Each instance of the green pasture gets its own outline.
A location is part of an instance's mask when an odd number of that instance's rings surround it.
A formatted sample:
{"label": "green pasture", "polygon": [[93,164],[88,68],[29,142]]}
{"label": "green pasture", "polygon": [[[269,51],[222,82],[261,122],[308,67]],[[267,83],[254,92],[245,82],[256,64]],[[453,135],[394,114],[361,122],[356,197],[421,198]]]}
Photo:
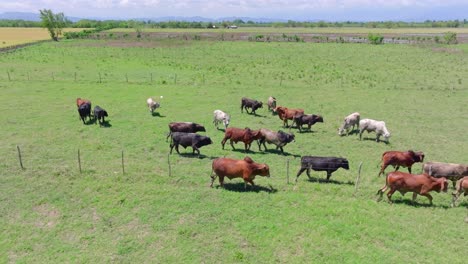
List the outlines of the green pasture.
{"label": "green pasture", "polygon": [[[419,197],[413,205],[410,195],[393,194],[394,205],[375,201],[375,193],[386,181],[378,176],[380,156],[386,150],[416,150],[425,152],[427,161],[468,163],[468,107],[468,45],[434,46],[237,42],[212,42],[169,40],[160,42],[72,40],[36,45],[0,55],[0,84],[2,112],[0,118],[0,262],[39,263],[97,263],[106,262],[143,263],[409,263],[465,263],[468,237],[466,197],[455,209],[450,207],[452,189],[447,193],[433,193],[434,205],[429,207],[426,197]],[[240,114],[240,98],[245,96],[266,102],[269,95],[275,96],[281,105],[323,115],[325,122],[313,126],[313,132],[299,133],[295,128],[296,141],[286,146],[284,156],[272,149],[260,153],[254,142],[251,153],[243,153],[243,144],[238,143],[234,152],[227,143],[225,150],[220,149],[224,131],[217,131],[211,123],[213,110],[220,109],[231,114],[231,127],[282,129],[282,122],[264,108],[257,111],[258,116]],[[272,178],[256,177],[256,187],[244,190],[243,180],[227,180],[225,189],[209,187],[212,158],[223,157],[242,158],[246,155],[270,166]],[[192,157],[190,148],[168,156],[167,125],[173,121],[193,121],[204,125],[214,144],[201,148],[202,158]],[[345,115],[359,111],[362,118],[384,120],[392,135],[388,144],[374,142],[375,134],[365,134],[361,142],[357,134],[341,137],[336,132]],[[349,159],[350,171],[341,169],[335,172],[330,183],[317,181],[325,178],[325,172],[312,172],[312,182],[303,173],[295,186],[294,181],[302,155],[339,156]],[[85,125],[79,120],[75,102],[76,97],[89,99],[109,112],[108,128],[93,124]],[[161,97],[161,107],[153,117],[146,106],[148,96]],[[21,151],[24,170],[19,165],[17,145]],[[358,189],[355,184],[361,162],[362,166]],[[421,164],[414,164],[413,171],[421,172]],[[78,165],[78,150],[80,154],[82,174]],[[122,172],[122,152],[125,172]]]}

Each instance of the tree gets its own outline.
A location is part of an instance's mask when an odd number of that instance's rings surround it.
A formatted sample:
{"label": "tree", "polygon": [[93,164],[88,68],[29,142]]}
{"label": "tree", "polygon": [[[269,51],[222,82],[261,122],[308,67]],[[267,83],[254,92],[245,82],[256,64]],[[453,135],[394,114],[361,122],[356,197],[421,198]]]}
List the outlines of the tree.
{"label": "tree", "polygon": [[40,16],[42,24],[43,27],[47,28],[51,37],[54,41],[58,41],[58,37],[62,34],[62,29],[66,26],[67,22],[63,13],[59,13],[55,14],[49,9],[42,9],[44,10],[39,10],[40,12]]}

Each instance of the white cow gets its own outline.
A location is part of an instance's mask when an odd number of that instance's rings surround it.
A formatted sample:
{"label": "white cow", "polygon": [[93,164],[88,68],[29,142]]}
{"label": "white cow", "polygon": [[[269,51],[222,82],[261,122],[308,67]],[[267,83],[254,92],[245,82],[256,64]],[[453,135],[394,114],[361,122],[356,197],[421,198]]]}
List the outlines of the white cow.
{"label": "white cow", "polygon": [[[160,103],[155,101],[153,101],[155,100],[151,97],[147,99],[147,105],[151,113],[153,113],[156,109],[160,107]],[[161,100],[163,97],[164,96],[160,96]]]}
{"label": "white cow", "polygon": [[267,103],[268,107],[268,110],[274,112],[274,110],[276,107],[276,98],[271,96],[268,99]]}
{"label": "white cow", "polygon": [[351,114],[347,116],[346,116],[343,123],[339,129],[338,133],[340,136],[343,135],[343,134],[346,129],[346,133],[348,136],[349,132],[349,128],[353,128],[350,130],[353,131],[355,126],[358,127],[359,125],[360,118],[360,114],[357,112],[355,112]]}
{"label": "white cow", "polygon": [[220,110],[216,110],[213,112],[214,116],[213,123],[214,123],[217,129],[219,129],[218,126],[218,124],[222,122],[226,130],[227,126],[228,127],[230,120],[230,115]]}
{"label": "white cow", "polygon": [[380,121],[369,119],[361,119],[359,123],[359,133],[360,141],[362,138],[362,134],[364,131],[371,132],[375,132],[376,134],[376,141],[379,142],[379,138],[382,134],[387,142],[390,136],[390,132],[387,129],[384,121]]}

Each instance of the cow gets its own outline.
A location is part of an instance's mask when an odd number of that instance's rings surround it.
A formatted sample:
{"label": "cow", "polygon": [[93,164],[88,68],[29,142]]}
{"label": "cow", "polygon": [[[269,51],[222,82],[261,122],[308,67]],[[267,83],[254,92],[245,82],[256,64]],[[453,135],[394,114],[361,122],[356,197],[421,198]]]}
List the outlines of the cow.
{"label": "cow", "polygon": [[76,101],[77,107],[78,107],[83,104],[86,103],[88,103],[91,107],[91,101],[87,100],[88,99],[77,98]]}
{"label": "cow", "polygon": [[85,121],[87,116],[91,121],[91,104],[89,103],[82,103],[78,108],[78,113],[79,111],[80,118],[83,122],[83,124],[87,124],[86,123]]}
{"label": "cow", "polygon": [[219,123],[223,123],[225,129],[227,129],[228,126],[230,122],[230,115],[220,110],[216,110],[212,113],[214,114],[213,122],[215,125],[217,129],[219,129],[218,126]]}
{"label": "cow", "polygon": [[284,146],[289,143],[295,141],[295,137],[294,134],[289,134],[284,132],[280,130],[277,132],[272,131],[268,129],[263,128],[261,129],[260,130],[261,134],[261,138],[259,140],[259,148],[261,151],[261,145],[263,144],[265,150],[267,150],[265,143],[266,141],[267,143],[276,145],[276,150],[280,149],[282,154],[283,152],[283,146]]}
{"label": "cow", "polygon": [[404,152],[400,151],[387,151],[382,154],[382,161],[381,169],[378,175],[384,174],[384,170],[390,165],[394,166],[396,172],[400,167],[407,167],[410,174],[411,172],[411,168],[414,163],[419,162],[423,162],[425,156],[423,152],[416,152],[409,150]]}
{"label": "cow", "polygon": [[427,162],[423,164],[423,172],[428,174],[434,177],[444,177],[452,181],[453,187],[455,188],[456,181],[460,179],[465,176],[468,176],[468,165],[458,164],[453,163],[433,162]]}
{"label": "cow", "polygon": [[[150,98],[148,98],[146,102],[150,112],[153,113],[154,113],[155,110],[160,107],[160,102],[156,102],[151,96]],[[161,99],[164,97],[160,96]]]}
{"label": "cow", "polygon": [[[245,98],[247,97],[242,97],[241,102],[241,113],[243,113],[243,109],[245,108],[246,112],[250,114],[256,114],[255,112],[258,108],[262,108],[263,104],[262,102],[253,99]],[[248,112],[247,108],[251,108],[251,113]]]}
{"label": "cow", "polygon": [[[105,117],[108,117],[108,112],[99,106],[95,106],[94,109],[93,114],[94,112],[94,118],[98,121],[100,126],[102,126],[103,123],[105,123]],[[102,123],[101,121],[102,118]]]}
{"label": "cow", "polygon": [[304,110],[302,109],[290,109],[286,107],[278,106],[273,110],[278,114],[278,116],[283,122],[283,127],[288,127],[288,119],[292,121],[294,117],[300,114],[304,114]]}
{"label": "cow", "polygon": [[262,176],[270,177],[269,165],[265,164],[255,163],[250,157],[246,156],[243,160],[232,159],[228,158],[218,158],[212,161],[211,183],[209,187],[213,187],[213,183],[217,176],[219,179],[220,186],[224,188],[224,176],[230,179],[237,178],[242,178],[244,181],[244,186],[245,190],[248,182],[253,186],[255,185],[253,181],[257,175]]}
{"label": "cow", "polygon": [[295,116],[294,115],[293,122],[294,124],[295,122],[300,132],[301,130],[303,125],[306,124],[308,125],[308,129],[311,130],[311,126],[318,122],[323,123],[323,117],[319,115],[312,114],[308,115],[303,114],[299,114]]}
{"label": "cow", "polygon": [[452,202],[451,206],[453,207],[455,206],[457,201],[462,193],[466,196],[468,195],[468,176],[466,176],[457,181],[455,190],[452,194]]}
{"label": "cow", "polygon": [[251,144],[254,140],[256,140],[260,139],[262,135],[260,131],[261,130],[251,130],[251,129],[247,127],[244,129],[230,127],[232,128],[227,128],[225,131],[225,135],[221,143],[222,145],[222,149],[224,149],[225,144],[228,139],[230,140],[230,146],[231,144],[233,151],[235,148],[233,144],[234,143],[236,143],[240,141],[244,142],[245,150],[246,151],[250,150]]}
{"label": "cow", "polygon": [[440,178],[436,178],[424,173],[425,174],[413,174],[397,171],[387,173],[386,180],[386,184],[382,188],[378,190],[377,195],[380,195],[379,200],[382,199],[383,193],[389,188],[391,189],[387,194],[388,199],[389,203],[392,203],[391,197],[395,191],[399,191],[403,195],[407,192],[413,192],[412,202],[414,202],[418,194],[427,197],[432,205],[432,197],[428,192],[434,191],[438,192],[442,191],[447,192],[447,181],[445,177]]}
{"label": "cow", "polygon": [[357,128],[359,126],[360,118],[360,114],[357,112],[355,112],[345,117],[343,124],[341,126],[338,131],[338,135],[342,136],[343,135],[345,130],[346,130],[346,135],[350,134],[349,133],[349,129],[350,127],[352,132],[353,131],[356,125]]}
{"label": "cow", "polygon": [[268,109],[268,111],[272,111],[272,113],[275,113],[274,109],[276,108],[276,102],[277,102],[275,97],[271,96],[270,96],[267,101]]}
{"label": "cow", "polygon": [[191,133],[202,132],[206,132],[206,130],[203,125],[191,122],[172,122],[168,124],[170,132],[167,134],[166,141],[167,143],[167,140],[173,132],[180,132]]}
{"label": "cow", "polygon": [[368,133],[372,132],[376,132],[376,141],[379,142],[380,140],[380,136],[383,135],[383,136],[388,143],[388,141],[390,136],[390,132],[387,129],[384,121],[379,121],[371,119],[363,119],[359,121],[359,137],[361,141],[362,139],[362,135],[364,131],[367,131]]}
{"label": "cow", "polygon": [[349,170],[349,163],[347,159],[338,157],[331,157],[309,156],[303,156],[301,159],[301,167],[298,172],[296,178],[295,182],[297,183],[298,178],[306,169],[307,176],[311,179],[310,173],[310,169],[313,169],[315,171],[327,171],[327,180],[328,182],[333,173],[340,168],[346,169],[344,170]]}
{"label": "cow", "polygon": [[174,146],[178,154],[180,154],[178,146],[180,145],[186,148],[189,146],[193,148],[193,154],[194,154],[196,150],[198,154],[198,157],[200,157],[200,152],[199,148],[213,143],[209,137],[201,135],[194,133],[176,132],[172,132],[171,136],[170,153],[171,155]]}

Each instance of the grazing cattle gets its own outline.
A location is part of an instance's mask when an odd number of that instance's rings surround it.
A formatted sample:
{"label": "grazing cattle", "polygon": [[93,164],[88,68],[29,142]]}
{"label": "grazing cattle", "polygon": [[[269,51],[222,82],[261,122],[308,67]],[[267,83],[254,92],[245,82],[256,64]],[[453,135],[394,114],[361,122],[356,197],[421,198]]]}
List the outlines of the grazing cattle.
{"label": "grazing cattle", "polygon": [[89,103],[82,103],[78,108],[78,113],[79,111],[80,118],[83,122],[83,124],[87,124],[85,122],[87,116],[91,121],[91,104]]}
{"label": "grazing cattle", "polygon": [[468,195],[468,176],[466,176],[457,181],[455,190],[452,194],[452,207],[455,206],[457,201],[462,193],[466,196]]}
{"label": "grazing cattle", "polygon": [[344,121],[340,128],[339,127],[338,133],[340,136],[343,135],[345,130],[347,135],[349,134],[349,129],[350,127],[352,132],[353,131],[355,126],[357,127],[359,126],[360,118],[360,114],[357,112],[355,112],[345,117]]}
{"label": "grazing cattle", "polygon": [[278,106],[273,110],[278,114],[278,116],[283,122],[283,127],[287,127],[288,125],[288,119],[291,120],[293,120],[295,116],[302,114],[304,114],[304,110],[302,109],[290,109],[286,107]]}
{"label": "grazing cattle", "polygon": [[254,187],[254,180],[256,175],[270,177],[269,166],[266,164],[255,163],[250,157],[246,156],[243,160],[239,160],[227,158],[218,158],[212,161],[212,165],[211,182],[210,187],[213,187],[213,183],[217,176],[219,177],[219,182],[222,188],[224,185],[224,176],[230,179],[237,178],[242,178],[245,184],[244,187],[246,188],[248,182]]}
{"label": "grazing cattle", "polygon": [[198,156],[200,156],[200,152],[199,148],[213,143],[209,137],[201,135],[194,133],[176,132],[172,132],[171,136],[170,153],[171,154],[174,147],[179,155],[180,154],[179,149],[179,145],[183,146],[185,148],[189,146],[193,148],[193,155],[197,150]]}
{"label": "grazing cattle", "polygon": [[308,129],[311,130],[311,126],[318,122],[323,123],[323,118],[322,116],[313,114],[309,115],[301,114],[297,114],[293,119],[293,123],[297,123],[296,124],[300,132],[301,130],[303,125],[306,124],[308,125]]}
{"label": "grazing cattle", "polygon": [[376,134],[376,140],[378,143],[380,139],[379,139],[382,134],[383,136],[387,142],[390,136],[390,132],[387,129],[384,121],[378,121],[370,119],[363,119],[359,121],[359,135],[360,141],[362,138],[362,134],[364,131],[371,132],[375,132]]}
{"label": "grazing cattle", "polygon": [[219,123],[223,123],[225,129],[227,129],[228,126],[230,122],[230,115],[220,110],[215,110],[213,114],[214,114],[213,122],[215,125],[217,129],[219,129],[218,126]]}
{"label": "grazing cattle", "polygon": [[77,107],[81,106],[82,104],[87,103],[91,106],[91,101],[85,99],[79,98],[77,98],[76,101]]}
{"label": "grazing cattle", "polygon": [[283,152],[283,146],[284,146],[289,143],[295,141],[295,137],[294,134],[289,134],[282,131],[275,132],[268,129],[263,128],[261,129],[260,130],[261,134],[261,138],[259,140],[259,148],[261,151],[261,145],[263,144],[265,150],[267,149],[265,144],[265,140],[267,143],[272,144],[276,145],[276,150],[280,149],[282,154]]}
{"label": "grazing cattle", "polygon": [[243,110],[245,107],[246,112],[249,113],[247,109],[247,108],[251,108],[251,113],[256,114],[255,112],[258,108],[262,108],[263,104],[262,102],[244,97],[241,100],[241,111],[243,114]]}
{"label": "grazing cattle", "polygon": [[425,156],[423,152],[416,152],[409,150],[404,152],[400,151],[387,151],[383,153],[382,158],[382,162],[381,169],[378,175],[379,176],[384,173],[387,166],[391,165],[395,167],[395,171],[397,171],[401,165],[401,167],[407,167],[410,174],[411,172],[411,167],[414,163],[419,162],[423,162]]}
{"label": "grazing cattle", "polygon": [[423,172],[437,178],[444,177],[452,181],[454,189],[456,181],[460,179],[465,176],[468,176],[468,165],[458,164],[453,163],[431,162],[427,162],[423,164]]}
{"label": "grazing cattle", "polygon": [[270,96],[268,99],[267,103],[268,107],[268,110],[273,112],[274,114],[275,112],[276,104],[277,102],[275,97]]}
{"label": "grazing cattle", "polygon": [[310,169],[313,169],[315,171],[327,171],[327,180],[328,182],[331,176],[333,172],[334,172],[340,168],[345,168],[343,169],[349,170],[349,164],[348,160],[344,158],[334,157],[330,157],[308,156],[303,156],[301,159],[301,167],[297,174],[295,182],[297,183],[298,178],[306,169],[307,176],[311,179],[310,173]]}
{"label": "grazing cattle", "polygon": [[[160,102],[157,102],[151,97],[147,99],[147,105],[151,113],[153,113],[156,109],[160,107]],[[163,97],[161,96],[160,98],[162,99]]]}
{"label": "grazing cattle", "polygon": [[206,132],[206,130],[203,125],[191,122],[172,122],[170,123],[169,124],[169,128],[170,132],[168,134],[166,138],[166,142],[172,132],[180,132],[191,133],[202,132]]}
{"label": "grazing cattle", "polygon": [[[94,111],[94,117],[98,120],[100,127],[104,122],[105,124],[105,117],[108,117],[108,112],[99,106],[95,106]],[[102,122],[101,120],[102,118]]]}
{"label": "grazing cattle", "polygon": [[427,174],[413,174],[396,171],[387,174],[386,180],[386,184],[382,188],[378,190],[377,195],[380,195],[380,200],[382,197],[384,192],[390,187],[390,191],[387,193],[388,201],[392,203],[391,197],[395,191],[399,191],[403,195],[407,192],[413,192],[412,202],[414,202],[418,194],[427,197],[432,205],[432,197],[428,192],[434,191],[438,192],[442,191],[447,192],[447,180],[444,178],[437,178],[430,176]]}
{"label": "grazing cattle", "polygon": [[236,143],[240,141],[244,142],[245,150],[246,151],[250,150],[251,143],[255,140],[260,139],[262,135],[259,129],[255,131],[247,127],[246,129],[234,128],[230,127],[232,128],[227,128],[225,132],[225,135],[221,143],[222,145],[222,149],[224,149],[225,144],[228,139],[229,139],[233,150],[235,149],[233,143]]}

